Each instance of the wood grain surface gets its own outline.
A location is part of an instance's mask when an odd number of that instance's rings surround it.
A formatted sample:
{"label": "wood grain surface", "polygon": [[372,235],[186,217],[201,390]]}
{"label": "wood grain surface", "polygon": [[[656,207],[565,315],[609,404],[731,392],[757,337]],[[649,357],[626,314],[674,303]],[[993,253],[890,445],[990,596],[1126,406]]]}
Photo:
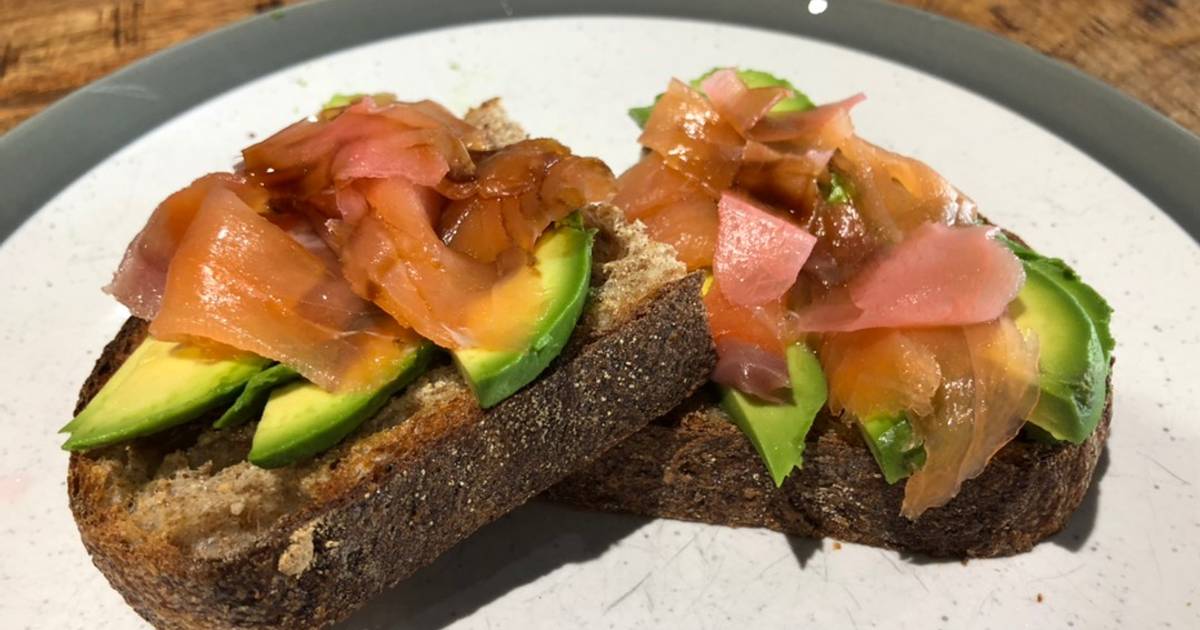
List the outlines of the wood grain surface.
{"label": "wood grain surface", "polygon": [[[1073,64],[1135,96],[1196,133],[1200,131],[1200,0],[901,0],[908,4],[986,29]],[[298,0],[0,0],[0,132],[7,130],[73,90],[146,55],[240,19],[281,8]]]}

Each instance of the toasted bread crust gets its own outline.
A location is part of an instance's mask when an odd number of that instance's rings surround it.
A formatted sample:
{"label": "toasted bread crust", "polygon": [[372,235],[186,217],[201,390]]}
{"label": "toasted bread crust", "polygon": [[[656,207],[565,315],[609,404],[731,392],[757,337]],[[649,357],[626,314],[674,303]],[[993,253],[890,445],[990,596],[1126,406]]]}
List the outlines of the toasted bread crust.
{"label": "toasted bread crust", "polygon": [[[112,466],[132,466],[120,449],[72,455],[69,470],[70,504],[86,546],[98,568],[136,611],[159,628],[293,628],[325,626],[343,618],[373,595],[407,576],[483,525],[523,503],[677,405],[705,381],[716,360],[699,291],[702,278],[694,274],[667,286],[631,320],[605,336],[573,347],[531,386],[484,413],[469,396],[459,396],[435,409],[420,410],[404,422],[413,427],[382,444],[377,438],[367,450],[343,449],[341,467],[368,471],[350,486],[328,485],[311,505],[287,515],[247,547],[222,557],[203,558],[135,526],[113,491]],[[80,395],[82,405],[97,391],[144,335],[145,325],[132,319],[103,353]]]}
{"label": "toasted bread crust", "polygon": [[543,495],[548,499],[585,508],[742,527],[762,527],[801,537],[825,537],[939,557],[996,557],[1023,552],[1063,528],[1084,497],[1110,430],[1111,393],[1101,423],[1084,444],[1060,446],[1017,440],[1004,447],[977,478],[965,482],[959,495],[945,506],[929,510],[915,522],[899,515],[904,483],[888,486],[860,436],[826,414],[819,418],[806,442],[803,466],[776,488],[751,444],[711,401],[697,397],[671,418],[649,425],[589,467],[572,475]]}

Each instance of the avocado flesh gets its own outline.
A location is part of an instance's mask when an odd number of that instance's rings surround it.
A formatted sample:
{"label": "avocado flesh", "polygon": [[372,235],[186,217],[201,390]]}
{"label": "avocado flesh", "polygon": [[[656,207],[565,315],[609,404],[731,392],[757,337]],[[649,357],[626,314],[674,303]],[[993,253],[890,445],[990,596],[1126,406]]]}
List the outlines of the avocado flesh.
{"label": "avocado flesh", "polygon": [[541,238],[534,251],[534,267],[546,298],[542,309],[529,324],[529,341],[517,350],[457,349],[452,354],[461,374],[470,385],[481,407],[487,408],[499,403],[536,378],[562,350],[569,338],[583,310],[590,282],[592,234],[584,228],[578,214],[571,216]]}
{"label": "avocado flesh", "polygon": [[238,393],[248,381],[268,364],[268,360],[249,355],[226,359],[207,358],[200,349],[147,337],[125,361],[79,415],[62,430],[72,434],[62,447],[68,450],[81,450],[103,446],[155,433],[189,421],[226,403]]}
{"label": "avocado flesh", "polygon": [[1108,363],[1097,329],[1088,313],[1071,292],[1038,265],[1026,264],[1026,281],[1012,307],[1015,323],[1022,332],[1036,336],[1039,349],[1039,400],[1028,421],[1058,439],[1080,444],[1088,438],[1098,423],[1105,406]]}
{"label": "avocado flesh", "polygon": [[721,406],[752,443],[767,467],[776,486],[780,486],[789,473],[802,465],[806,437],[817,414],[825,405],[827,394],[827,384],[817,357],[803,343],[793,345],[787,349],[788,372],[792,387],[790,402],[781,404],[768,402],[726,386],[720,386]]}
{"label": "avocado flesh", "polygon": [[925,463],[925,452],[921,442],[915,435],[912,425],[904,413],[896,415],[883,415],[859,422],[860,431],[888,484],[893,484],[909,476]]}
{"label": "avocado flesh", "polygon": [[212,426],[220,429],[236,427],[259,416],[274,389],[282,385],[300,378],[299,373],[284,364],[276,364],[252,376],[234,402]]}
{"label": "avocado flesh", "polygon": [[274,390],[264,408],[253,438],[248,460],[261,468],[281,467],[312,456],[334,446],[382,407],[391,396],[405,387],[425,370],[433,354],[433,345],[423,341],[416,345],[392,366],[393,376],[384,387],[358,392],[329,392],[308,381],[290,383]]}
{"label": "avocado flesh", "polygon": [[1075,299],[1091,321],[1096,330],[1106,363],[1110,358],[1115,342],[1110,330],[1112,307],[1068,265],[1061,259],[1046,257],[1002,234],[998,239],[1013,251],[1021,260],[1026,269],[1035,268],[1069,293]]}

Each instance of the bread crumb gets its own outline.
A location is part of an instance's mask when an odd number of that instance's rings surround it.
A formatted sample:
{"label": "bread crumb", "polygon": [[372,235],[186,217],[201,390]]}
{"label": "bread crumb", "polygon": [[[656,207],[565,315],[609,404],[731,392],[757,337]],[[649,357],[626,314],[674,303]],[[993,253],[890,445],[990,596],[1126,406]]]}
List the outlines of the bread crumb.
{"label": "bread crumb", "polygon": [[1044,597],[1042,593],[1037,593],[1036,598],[1037,603],[1041,603],[1044,601]]}
{"label": "bread crumb", "polygon": [[292,533],[289,545],[281,555],[276,568],[282,573],[291,577],[298,577],[309,568],[314,557],[314,549],[313,536],[316,523],[314,522]]}
{"label": "bread crumb", "polygon": [[833,550],[840,550],[842,549],[842,545],[840,542],[834,541],[832,545]]}

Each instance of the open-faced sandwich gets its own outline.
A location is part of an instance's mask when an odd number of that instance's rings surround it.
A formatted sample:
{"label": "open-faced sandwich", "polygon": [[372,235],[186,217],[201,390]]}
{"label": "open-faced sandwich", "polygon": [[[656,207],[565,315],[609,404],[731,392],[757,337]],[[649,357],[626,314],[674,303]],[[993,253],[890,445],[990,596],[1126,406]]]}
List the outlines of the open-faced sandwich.
{"label": "open-faced sandwich", "polygon": [[76,417],[68,425],[70,504],[93,561],[134,609],[155,626],[182,628],[295,628],[325,626],[350,614],[370,596],[405,577],[486,523],[519,505],[679,404],[706,380],[716,361],[700,293],[702,280],[609,204],[614,178],[603,162],[576,156],[554,139],[528,140],[492,101],[460,118],[431,101],[401,102],[386,94],[338,99],[319,113],[243,150],[243,162],[230,172],[206,175],[162,202],[133,241],[107,290],[134,315],[105,350],[82,390]]}
{"label": "open-faced sandwich", "polygon": [[642,130],[643,158],[618,179],[614,204],[661,242],[670,244],[689,269],[710,271],[704,299],[719,359],[711,387],[551,491],[552,498],[582,506],[731,525],[767,527],[802,536],[822,536],[942,556],[994,556],[1020,552],[1063,527],[1084,496],[1109,429],[1111,349],[1108,304],[1061,260],[1046,257],[980,215],[973,202],[923,163],[875,146],[854,134],[850,113],[862,95],[818,107],[791,85],[763,72],[719,69],[689,84],[674,80],[652,106],[630,110]]}

